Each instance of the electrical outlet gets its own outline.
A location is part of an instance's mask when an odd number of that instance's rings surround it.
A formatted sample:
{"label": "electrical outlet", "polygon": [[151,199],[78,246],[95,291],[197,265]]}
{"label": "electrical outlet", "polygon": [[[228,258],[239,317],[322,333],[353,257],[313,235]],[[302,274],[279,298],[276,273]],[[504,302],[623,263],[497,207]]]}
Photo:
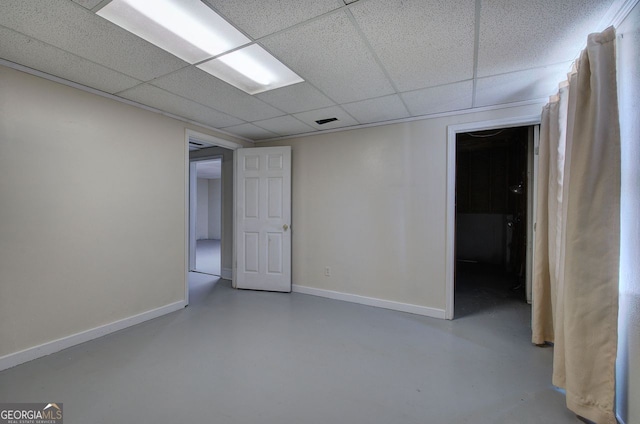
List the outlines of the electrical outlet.
{"label": "electrical outlet", "polygon": [[325,275],[326,277],[330,277],[331,275],[331,268],[327,266],[326,268],[325,266]]}

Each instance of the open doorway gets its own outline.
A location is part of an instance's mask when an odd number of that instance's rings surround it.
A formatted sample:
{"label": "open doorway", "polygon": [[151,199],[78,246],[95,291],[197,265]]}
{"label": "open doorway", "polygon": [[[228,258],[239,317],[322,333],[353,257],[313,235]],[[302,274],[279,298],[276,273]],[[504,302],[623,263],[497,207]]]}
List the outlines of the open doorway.
{"label": "open doorway", "polygon": [[[185,209],[186,244],[185,261],[188,266],[185,271],[185,299],[187,304],[210,295],[212,289],[219,280],[232,280],[233,244],[233,193],[234,189],[233,168],[234,151],[242,146],[237,143],[188,129],[185,132],[187,156],[186,154],[186,186]],[[200,165],[201,171],[198,176],[198,164],[213,161],[213,165]],[[200,197],[200,209],[198,209],[198,197]]]}
{"label": "open doorway", "polygon": [[195,265],[192,271],[217,276],[221,276],[221,249],[222,227],[222,157],[213,159],[195,162],[196,178],[195,190],[194,194],[196,207],[195,220]]}
{"label": "open doorway", "polygon": [[525,303],[527,299],[527,282],[530,259],[528,253],[532,235],[529,230],[532,191],[530,187],[533,127],[524,126],[491,130],[463,132],[456,134],[455,235],[455,314],[457,318],[516,302]]}

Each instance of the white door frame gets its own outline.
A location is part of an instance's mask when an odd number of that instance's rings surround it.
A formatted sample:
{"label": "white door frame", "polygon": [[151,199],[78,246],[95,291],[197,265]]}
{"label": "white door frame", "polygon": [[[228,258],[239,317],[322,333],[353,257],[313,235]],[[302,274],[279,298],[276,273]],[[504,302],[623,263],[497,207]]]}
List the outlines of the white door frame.
{"label": "white door frame", "polygon": [[[445,273],[446,295],[445,318],[451,321],[454,317],[455,259],[455,216],[456,208],[455,204],[456,184],[456,134],[473,131],[480,131],[504,128],[536,125],[540,124],[540,114],[536,115],[530,115],[505,119],[475,122],[448,126],[447,149],[446,217],[445,239],[445,264],[446,268]],[[532,218],[528,226],[533,224]]]}
{"label": "white door frame", "polygon": [[[191,236],[191,223],[195,216],[191,217],[192,213],[195,214],[195,208],[191,207],[190,193],[192,181],[190,176],[192,165],[195,169],[195,164],[200,158],[197,159],[192,162],[189,156],[189,141],[202,142],[213,147],[220,147],[233,150],[243,147],[241,144],[213,136],[188,129],[185,132],[185,227],[185,267],[184,288],[185,292],[184,297],[185,301],[185,305],[189,305],[189,285],[188,274],[191,268],[190,255],[193,242],[193,252],[195,252],[195,237]],[[204,158],[201,160],[213,159],[215,156],[208,158]],[[193,221],[194,225],[194,236],[195,234],[195,221]],[[195,262],[195,253],[192,258]]]}
{"label": "white door frame", "polygon": [[528,155],[528,168],[527,172],[528,184],[527,216],[529,217],[531,225],[527,225],[527,239],[526,268],[527,272],[526,285],[526,298],[528,303],[532,304],[533,267],[535,256],[534,258],[535,234],[535,213],[537,209],[537,195],[538,155],[540,136],[540,126],[536,125],[532,127],[532,133],[529,138]]}

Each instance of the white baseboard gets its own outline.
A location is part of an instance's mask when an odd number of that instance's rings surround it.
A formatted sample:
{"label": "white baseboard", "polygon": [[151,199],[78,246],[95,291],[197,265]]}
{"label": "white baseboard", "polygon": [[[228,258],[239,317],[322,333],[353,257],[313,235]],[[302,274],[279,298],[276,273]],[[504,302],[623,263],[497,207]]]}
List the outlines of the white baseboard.
{"label": "white baseboard", "polygon": [[445,319],[445,310],[434,308],[404,303],[374,298],[351,294],[328,290],[314,288],[297,285],[292,285],[292,291],[300,293],[344,301],[371,306],[383,308],[441,319]]}
{"label": "white baseboard", "polygon": [[230,268],[222,268],[221,271],[221,278],[224,279],[231,280],[232,278],[232,269]]}
{"label": "white baseboard", "polygon": [[126,328],[161,316],[178,310],[185,307],[185,301],[180,301],[174,303],[104,325],[65,337],[23,350],[0,357],[0,371],[16,366],[21,364],[62,350],[106,335]]}

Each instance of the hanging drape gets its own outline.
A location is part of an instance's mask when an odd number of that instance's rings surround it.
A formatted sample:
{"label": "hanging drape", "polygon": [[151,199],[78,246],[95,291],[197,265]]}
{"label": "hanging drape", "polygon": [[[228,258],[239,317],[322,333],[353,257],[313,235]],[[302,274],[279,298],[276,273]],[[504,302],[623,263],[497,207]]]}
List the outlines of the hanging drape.
{"label": "hanging drape", "polygon": [[566,82],[543,109],[540,136],[538,185],[532,319],[533,342],[538,344],[554,342],[553,384],[566,390],[567,406],[577,414],[597,423],[616,423],[614,408],[617,329],[620,222],[620,147],[615,60],[615,30],[611,28],[588,37],[587,48],[582,52]]}

